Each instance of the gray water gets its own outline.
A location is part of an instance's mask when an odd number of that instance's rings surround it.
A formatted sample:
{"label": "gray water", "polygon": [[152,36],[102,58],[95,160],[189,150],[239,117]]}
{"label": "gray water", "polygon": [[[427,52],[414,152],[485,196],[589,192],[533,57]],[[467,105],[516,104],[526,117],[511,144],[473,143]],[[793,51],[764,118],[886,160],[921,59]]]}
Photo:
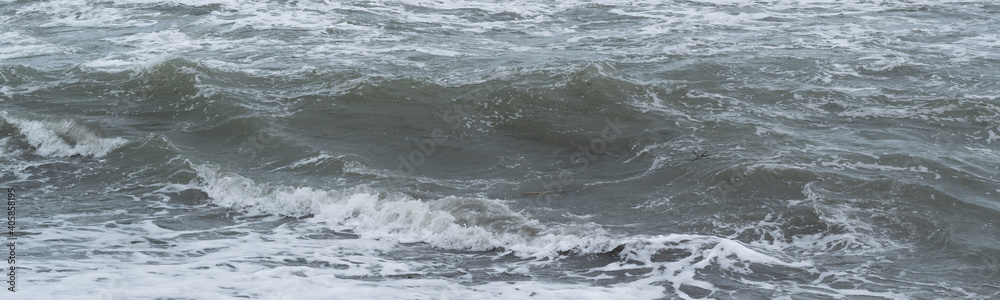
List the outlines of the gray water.
{"label": "gray water", "polygon": [[575,1],[247,1],[205,0],[149,1],[18,1],[0,0],[0,187],[17,189],[17,291],[3,296],[26,299],[919,299],[1000,297],[1000,52],[1000,5],[987,1]]}

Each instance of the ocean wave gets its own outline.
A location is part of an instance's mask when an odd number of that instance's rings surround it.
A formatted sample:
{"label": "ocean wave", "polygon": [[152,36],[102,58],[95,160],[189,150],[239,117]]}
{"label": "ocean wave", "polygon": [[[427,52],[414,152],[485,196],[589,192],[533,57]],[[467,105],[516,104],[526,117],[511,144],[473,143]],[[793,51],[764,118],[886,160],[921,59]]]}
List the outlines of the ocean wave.
{"label": "ocean wave", "polygon": [[71,119],[33,119],[26,117],[18,117],[7,111],[0,111],[0,117],[4,121],[14,125],[24,140],[33,147],[36,154],[49,157],[87,156],[96,157],[102,157],[128,143],[127,139],[120,137],[104,137],[90,127]]}
{"label": "ocean wave", "polygon": [[305,217],[334,230],[353,233],[365,239],[386,240],[401,243],[424,243],[436,248],[466,251],[498,251],[498,255],[512,255],[516,257],[550,260],[568,256],[604,254],[618,257],[619,261],[588,272],[616,272],[626,270],[638,270],[643,276],[642,284],[658,281],[668,281],[677,295],[689,299],[697,292],[686,292],[682,286],[692,286],[712,292],[720,289],[694,275],[716,268],[747,275],[753,265],[787,268],[787,272],[810,274],[817,272],[809,262],[788,262],[752,249],[737,241],[718,237],[677,234],[653,236],[617,236],[594,224],[545,223],[511,209],[501,200],[450,196],[437,199],[416,199],[399,193],[388,193],[364,186],[334,189],[277,185],[255,181],[237,174],[220,172],[218,168],[210,165],[193,165],[199,176],[200,186],[214,204],[253,214]]}

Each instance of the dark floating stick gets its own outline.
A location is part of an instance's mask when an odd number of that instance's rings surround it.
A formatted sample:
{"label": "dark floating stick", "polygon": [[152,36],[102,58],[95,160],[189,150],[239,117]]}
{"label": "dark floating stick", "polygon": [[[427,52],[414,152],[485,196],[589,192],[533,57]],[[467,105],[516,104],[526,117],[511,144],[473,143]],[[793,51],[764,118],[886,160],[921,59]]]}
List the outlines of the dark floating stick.
{"label": "dark floating stick", "polygon": [[711,156],[707,154],[707,150],[703,152],[703,153],[699,155],[695,150],[692,150],[695,156],[695,157],[692,161],[692,162],[698,160],[699,158],[706,157]]}

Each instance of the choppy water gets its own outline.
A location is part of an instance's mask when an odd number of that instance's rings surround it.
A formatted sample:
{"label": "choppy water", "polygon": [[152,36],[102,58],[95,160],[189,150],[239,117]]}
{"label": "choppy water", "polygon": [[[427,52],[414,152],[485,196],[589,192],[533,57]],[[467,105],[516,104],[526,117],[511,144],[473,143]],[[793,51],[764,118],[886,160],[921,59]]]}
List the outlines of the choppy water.
{"label": "choppy water", "polygon": [[17,293],[17,299],[773,299],[915,299],[1000,297],[1000,7],[991,1],[739,1],[316,1],[20,1],[0,0],[0,187],[16,187],[18,200]]}

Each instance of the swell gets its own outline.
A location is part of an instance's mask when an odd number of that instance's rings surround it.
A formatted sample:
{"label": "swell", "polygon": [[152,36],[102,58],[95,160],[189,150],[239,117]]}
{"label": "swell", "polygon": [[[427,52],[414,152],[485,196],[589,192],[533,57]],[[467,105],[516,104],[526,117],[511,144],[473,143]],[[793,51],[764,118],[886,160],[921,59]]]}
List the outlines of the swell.
{"label": "swell", "polygon": [[[599,188],[619,183],[658,195],[658,180],[684,184],[665,192],[716,197],[722,189],[733,189],[733,178],[763,172],[767,167],[747,173],[744,162],[775,163],[810,172],[785,176],[789,169],[768,175],[751,176],[738,190],[724,192],[726,197],[796,199],[807,184],[825,176],[873,178],[885,170],[921,174],[928,167],[954,177],[940,158],[909,153],[883,154],[872,162],[865,154],[825,148],[808,134],[796,133],[796,117],[767,121],[752,111],[766,111],[774,100],[732,99],[686,87],[646,83],[629,77],[608,64],[594,63],[563,69],[531,68],[498,68],[478,81],[451,86],[427,79],[362,75],[349,71],[305,69],[281,75],[259,75],[215,68],[182,58],[171,58],[132,72],[106,73],[76,70],[75,77],[95,76],[95,80],[62,83],[64,88],[102,91],[86,105],[99,105],[119,118],[115,127],[128,129],[130,135],[160,134],[183,149],[185,158],[223,165],[229,170],[280,169],[315,158],[323,167],[302,166],[297,175],[311,173],[314,177],[353,178],[354,183],[372,181],[377,186],[437,197],[474,192],[478,188],[440,187],[440,180],[463,178],[529,178],[511,181],[486,192],[506,198],[517,194],[496,192],[506,188],[524,191],[543,190],[556,174],[566,174],[574,180],[563,188],[584,188],[572,201],[588,205],[616,194],[599,192]],[[122,146],[121,133],[90,134],[94,126],[56,121],[41,126],[16,118],[6,130],[50,127],[47,135],[26,135],[20,140],[35,147],[38,154],[53,156],[79,155],[101,157]],[[956,109],[963,120],[971,118],[988,123],[995,114],[985,112],[966,115],[987,104],[981,101],[925,104],[918,111],[934,112],[942,105]],[[732,148],[751,148],[730,154],[713,150],[709,162],[691,162],[689,152]],[[837,230],[835,225],[806,225],[803,234]],[[852,109],[828,111],[826,105],[810,113],[826,118]],[[709,108],[722,106],[725,119],[708,119]],[[771,96],[796,100],[788,91],[764,91]],[[812,155],[788,149],[797,146],[815,147]],[[803,209],[795,218],[819,221]],[[120,84],[99,86],[102,76]],[[967,198],[953,191],[943,191],[958,199]],[[843,159],[824,159],[828,154],[842,155]],[[26,98],[42,96],[36,92],[19,95]],[[928,137],[914,135],[901,138],[920,140]],[[829,128],[806,126],[806,132]],[[434,179],[428,184],[410,176]],[[895,106],[876,97],[868,100]],[[834,192],[846,187],[829,187]]]}
{"label": "swell", "polygon": [[[40,115],[60,115],[67,109],[79,109],[106,128],[116,128],[106,137],[132,139],[161,134],[182,149],[189,158],[237,168],[274,168],[318,155],[357,156],[352,160],[372,170],[401,171],[399,157],[407,157],[438,132],[447,138],[434,146],[436,153],[416,171],[432,177],[485,177],[502,178],[508,175],[492,173],[498,161],[479,157],[497,157],[514,165],[539,158],[560,163],[583,148],[593,148],[616,157],[625,157],[643,139],[661,140],[673,123],[655,116],[639,114],[629,103],[647,87],[605,64],[587,64],[566,69],[499,69],[478,81],[457,85],[444,85],[429,79],[364,75],[348,70],[304,69],[286,73],[258,73],[222,69],[178,56],[152,62],[136,70],[105,72],[79,67],[69,70],[69,80],[55,81],[55,86],[14,94],[18,108],[38,111]],[[45,153],[61,155],[107,155],[107,149]],[[455,172],[448,161],[467,160],[474,172]],[[639,166],[622,172],[633,173],[645,167]]]}
{"label": "swell", "polygon": [[[59,83],[70,90],[96,89],[101,94],[82,105],[111,112],[129,135],[157,135],[177,147],[181,157],[200,163],[216,164],[229,171],[269,170],[278,172],[255,175],[253,180],[280,183],[287,174],[328,181],[350,179],[336,184],[347,188],[364,182],[381,189],[436,199],[463,197],[484,192],[495,198],[516,199],[520,191],[542,191],[565,173],[572,179],[559,189],[580,189],[557,197],[567,201],[548,203],[559,208],[588,207],[626,214],[639,201],[661,198],[673,199],[665,214],[678,221],[691,214],[714,215],[719,206],[744,208],[744,215],[722,214],[709,219],[723,221],[729,228],[713,229],[704,222],[667,222],[637,232],[698,232],[727,236],[746,243],[779,249],[796,247],[829,251],[877,250],[895,247],[876,240],[889,235],[891,240],[936,245],[953,238],[940,229],[947,221],[905,213],[892,217],[866,217],[863,211],[892,216],[901,206],[927,212],[949,199],[968,201],[964,194],[911,178],[933,170],[950,177],[984,170],[953,171],[932,153],[911,154],[888,142],[880,157],[833,148],[810,135],[832,126],[800,124],[802,117],[788,116],[765,120],[776,99],[736,99],[688,87],[645,83],[623,74],[608,64],[587,64],[565,69],[500,68],[478,80],[454,86],[414,77],[386,77],[328,70],[302,70],[282,75],[260,75],[214,68],[179,57],[157,62],[137,71],[112,74],[79,70],[75,77],[95,76],[95,80]],[[75,121],[36,121],[5,115],[7,132],[21,132],[21,138],[6,142],[30,144],[40,156],[105,156],[124,145],[120,132],[95,134],[92,126]],[[975,113],[986,101],[922,104],[912,111],[882,111],[873,117],[921,119],[906,112],[940,113],[954,110],[956,118],[988,124],[996,116],[990,111]],[[806,114],[836,123],[855,109],[837,101],[798,99],[789,91],[761,91],[767,95],[800,101],[815,109]],[[500,229],[526,220],[509,216],[473,221],[471,213],[452,212],[468,219],[455,221],[499,232],[538,233],[538,228]],[[898,173],[881,181],[941,196],[894,198],[892,188],[861,184],[829,185],[829,181],[873,180],[887,171]],[[316,215],[317,207],[300,210],[263,207],[266,212],[288,215]],[[495,186],[462,186],[461,177],[497,181]],[[710,150],[711,158],[693,161],[690,152]],[[888,106],[900,105],[874,96],[865,100]],[[927,137],[914,134],[896,138],[913,142]],[[35,91],[17,97],[42,97],[49,91]],[[240,209],[267,205],[263,202],[244,206],[221,202]],[[607,242],[600,251],[609,251],[619,242]],[[505,243],[468,248],[510,247]],[[18,104],[28,108],[37,105],[20,99]],[[119,85],[100,84],[102,76]],[[637,195],[621,195],[623,190],[638,191]],[[914,123],[917,133],[928,124]],[[608,203],[607,199],[623,199],[622,204]],[[760,208],[745,209],[747,200]],[[876,191],[874,196],[856,191]],[[877,120],[859,122],[880,125]]]}
{"label": "swell", "polygon": [[[901,243],[927,243],[930,247],[952,238],[941,230],[947,218],[904,214],[891,218],[864,216],[872,211],[879,216],[891,215],[901,207],[914,207],[927,213],[934,198],[891,199],[892,189],[856,184],[827,185],[826,181],[872,179],[888,170],[920,175],[929,165],[939,170],[947,169],[910,154],[884,154],[872,161],[865,154],[829,148],[805,135],[791,131],[800,124],[788,123],[755,128],[750,126],[761,117],[741,113],[737,119],[683,121],[687,124],[715,125],[724,136],[760,136],[759,140],[743,139],[766,146],[759,154],[740,151],[733,154],[718,153],[706,162],[691,163],[689,153],[700,146],[686,138],[701,136],[678,127],[676,118],[702,113],[684,109],[684,104],[699,100],[737,106],[748,103],[733,100],[719,101],[709,94],[683,89],[671,91],[631,79],[608,66],[597,64],[562,70],[530,69],[500,69],[477,83],[453,86],[410,78],[365,77],[331,82],[313,81],[327,93],[302,95],[288,99],[292,113],[281,120],[284,133],[313,154],[323,151],[337,154],[354,153],[365,169],[383,170],[374,179],[406,177],[407,170],[426,178],[377,186],[424,195],[432,198],[473,193],[475,189],[447,190],[437,186],[441,180],[466,177],[481,178],[509,178],[517,174],[532,174],[536,179],[516,180],[511,187],[532,192],[545,187],[536,183],[567,169],[582,191],[564,196],[577,205],[604,207],[595,203],[614,196],[615,192],[601,192],[595,187],[616,183],[650,192],[655,197],[679,193],[691,199],[702,198],[727,207],[742,207],[737,201],[776,201],[746,216],[728,216],[729,225],[762,222],[760,226],[730,231],[697,230],[729,235],[745,242],[833,251],[850,250],[880,251],[900,246],[878,240],[884,236]],[[589,148],[595,139],[603,144],[600,158],[581,168],[572,162],[581,147]],[[896,185],[936,189],[943,198],[962,199],[933,186],[907,181],[907,174],[887,178]],[[662,105],[674,107],[676,115],[664,110],[643,111],[651,92]],[[613,139],[605,138],[609,120],[620,122],[627,129]],[[547,164],[499,169],[497,158],[530,163],[543,162]],[[665,180],[682,185],[662,192],[647,188]],[[404,166],[399,161],[417,152],[423,163]],[[813,147],[813,155],[788,149],[798,145]],[[430,143],[438,129],[447,137],[444,141]],[[509,186],[500,186],[486,192],[504,197],[516,196],[495,191]],[[225,137],[238,129],[219,129]],[[305,76],[342,76],[319,72]],[[770,92],[793,100],[791,93]],[[824,159],[828,152],[844,159]],[[855,191],[876,191],[874,195],[859,194]],[[676,212],[686,204],[674,202]],[[714,208],[694,206],[691,211]],[[260,130],[260,125],[241,124]],[[752,159],[761,164],[750,168]],[[465,168],[453,167],[460,160]]]}

